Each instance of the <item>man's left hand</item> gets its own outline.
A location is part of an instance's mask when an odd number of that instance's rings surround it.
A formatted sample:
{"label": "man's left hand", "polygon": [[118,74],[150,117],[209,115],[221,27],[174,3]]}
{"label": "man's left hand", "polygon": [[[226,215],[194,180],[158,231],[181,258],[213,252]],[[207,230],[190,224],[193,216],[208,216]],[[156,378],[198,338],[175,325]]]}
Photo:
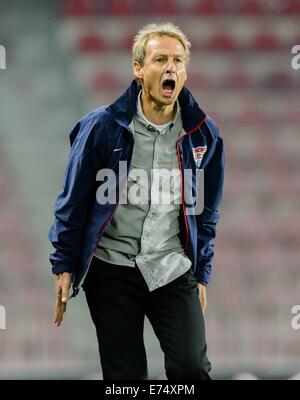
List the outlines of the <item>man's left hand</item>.
{"label": "man's left hand", "polygon": [[199,283],[198,282],[199,298],[201,307],[203,314],[205,310],[207,305],[206,288],[207,287],[203,285]]}

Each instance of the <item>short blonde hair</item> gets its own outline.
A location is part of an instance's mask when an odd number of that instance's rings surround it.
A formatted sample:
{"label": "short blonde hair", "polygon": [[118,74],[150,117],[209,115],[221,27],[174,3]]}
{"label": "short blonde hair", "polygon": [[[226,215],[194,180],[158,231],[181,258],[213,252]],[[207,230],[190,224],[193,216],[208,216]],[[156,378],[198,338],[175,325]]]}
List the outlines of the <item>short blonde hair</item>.
{"label": "short blonde hair", "polygon": [[146,45],[149,40],[150,39],[156,36],[169,36],[178,39],[181,43],[185,51],[186,59],[186,64],[188,64],[190,57],[190,52],[191,44],[184,33],[182,32],[180,28],[171,23],[155,23],[149,24],[139,30],[137,34],[134,38],[132,49],[133,64],[136,60],[142,67],[144,64],[146,52]]}

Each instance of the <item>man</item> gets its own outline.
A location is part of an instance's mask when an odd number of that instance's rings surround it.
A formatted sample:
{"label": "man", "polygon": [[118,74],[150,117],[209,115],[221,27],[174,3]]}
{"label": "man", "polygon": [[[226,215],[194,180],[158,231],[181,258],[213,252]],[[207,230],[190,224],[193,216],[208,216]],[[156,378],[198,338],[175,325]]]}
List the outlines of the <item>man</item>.
{"label": "man", "polygon": [[[180,29],[169,23],[148,25],[139,31],[133,44],[133,69],[135,80],[123,95],[111,105],[101,107],[81,119],[70,134],[71,148],[63,189],[56,202],[54,223],[48,235],[56,250],[50,257],[56,279],[56,304],[53,321],[58,327],[63,319],[72,280],[74,297],[78,292],[81,281],[85,278],[83,285],[92,319],[95,324],[104,379],[147,379],[147,363],[143,337],[144,317],[148,317],[164,353],[166,374],[169,380],[188,379],[209,379],[210,363],[207,358],[205,332],[203,313],[206,307],[206,286],[210,280],[216,226],[219,219],[218,208],[222,197],[224,161],[222,141],[215,123],[199,107],[192,95],[184,86],[187,76],[186,68],[189,61],[190,43]],[[195,194],[200,169],[204,170],[204,206],[199,214],[188,205],[185,193],[189,183],[184,171],[191,170],[190,186]],[[162,183],[155,187],[153,174],[156,169],[164,171],[180,171],[175,185],[168,189]],[[169,191],[179,202],[157,203],[153,200]],[[123,196],[131,190],[140,193],[139,203],[132,198],[125,202]],[[146,179],[137,179],[136,171],[145,171]],[[120,162],[126,162],[125,172],[120,172]],[[107,180],[102,179],[102,170],[107,172]],[[112,171],[116,179],[112,179],[108,171]]]}

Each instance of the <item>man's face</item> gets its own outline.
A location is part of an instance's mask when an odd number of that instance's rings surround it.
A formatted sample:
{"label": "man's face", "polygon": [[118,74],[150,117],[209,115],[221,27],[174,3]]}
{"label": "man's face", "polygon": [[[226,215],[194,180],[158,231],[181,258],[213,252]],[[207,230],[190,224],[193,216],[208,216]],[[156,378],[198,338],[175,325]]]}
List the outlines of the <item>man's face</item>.
{"label": "man's face", "polygon": [[167,36],[155,36],[148,41],[146,45],[146,52],[144,65],[142,66],[136,61],[134,65],[134,74],[141,80],[143,88],[147,96],[159,106],[170,105],[175,103],[187,77],[185,51],[183,46],[179,40],[175,38]]}

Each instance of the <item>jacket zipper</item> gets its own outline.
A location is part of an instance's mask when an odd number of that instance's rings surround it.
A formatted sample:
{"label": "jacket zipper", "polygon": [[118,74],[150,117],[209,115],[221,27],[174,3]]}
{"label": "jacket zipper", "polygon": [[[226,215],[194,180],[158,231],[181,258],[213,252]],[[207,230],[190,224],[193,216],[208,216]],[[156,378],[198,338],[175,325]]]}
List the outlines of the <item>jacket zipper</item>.
{"label": "jacket zipper", "polygon": [[189,239],[189,231],[185,205],[184,192],[184,177],[182,165],[182,161],[183,155],[180,151],[179,146],[179,141],[180,141],[185,137],[193,133],[198,129],[199,129],[202,124],[205,121],[206,117],[206,115],[200,122],[197,126],[177,139],[176,144],[177,155],[179,164],[181,179],[181,186],[182,204],[184,217],[186,232],[186,236],[185,251],[187,252],[188,243]]}
{"label": "jacket zipper", "polygon": [[183,212],[185,224],[186,232],[186,237],[185,250],[187,253],[187,249],[189,234],[188,225],[186,215],[185,203],[184,196],[184,182],[182,164],[182,154],[179,149],[178,141],[179,139],[176,142],[176,148],[179,165],[180,170],[181,182],[181,192],[182,202]]}

